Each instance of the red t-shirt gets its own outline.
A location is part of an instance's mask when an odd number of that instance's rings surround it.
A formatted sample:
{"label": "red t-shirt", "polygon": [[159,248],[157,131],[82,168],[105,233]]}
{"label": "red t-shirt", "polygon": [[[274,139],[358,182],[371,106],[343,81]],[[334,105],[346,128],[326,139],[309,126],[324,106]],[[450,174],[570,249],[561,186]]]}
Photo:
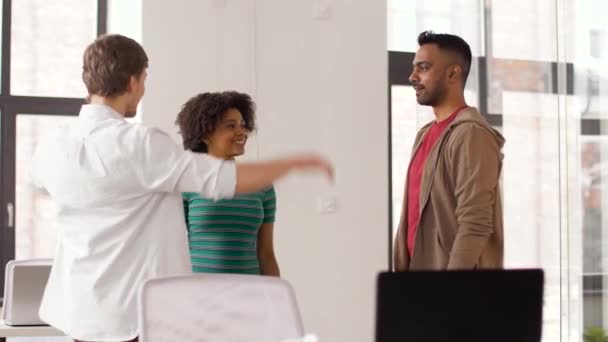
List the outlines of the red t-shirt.
{"label": "red t-shirt", "polygon": [[409,169],[407,198],[408,202],[408,214],[407,245],[410,258],[413,254],[414,246],[420,215],[420,196],[422,177],[425,167],[426,161],[433,147],[445,129],[457,116],[460,111],[468,107],[468,105],[452,113],[449,117],[442,121],[433,123],[425,135],[422,143],[416,151]]}

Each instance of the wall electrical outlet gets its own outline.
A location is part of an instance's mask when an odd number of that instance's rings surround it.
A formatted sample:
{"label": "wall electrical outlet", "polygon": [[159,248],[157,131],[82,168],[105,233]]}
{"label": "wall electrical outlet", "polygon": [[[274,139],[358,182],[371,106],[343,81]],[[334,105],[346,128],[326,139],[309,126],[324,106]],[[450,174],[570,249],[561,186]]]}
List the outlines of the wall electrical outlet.
{"label": "wall electrical outlet", "polygon": [[331,18],[332,14],[332,4],[331,6],[330,0],[313,0],[313,19],[320,20],[327,20]]}
{"label": "wall electrical outlet", "polygon": [[317,199],[317,209],[319,213],[324,214],[328,214],[335,213],[337,210],[337,201],[336,197],[332,196],[322,196]]}

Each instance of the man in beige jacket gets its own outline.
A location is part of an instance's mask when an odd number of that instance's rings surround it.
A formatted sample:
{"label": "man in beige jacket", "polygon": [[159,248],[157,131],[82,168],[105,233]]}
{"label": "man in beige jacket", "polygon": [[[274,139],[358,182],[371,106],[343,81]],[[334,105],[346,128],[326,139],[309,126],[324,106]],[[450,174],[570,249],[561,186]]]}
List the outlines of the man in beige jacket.
{"label": "man in beige jacket", "polygon": [[410,78],[416,92],[417,102],[422,105],[432,106],[436,119],[422,128],[418,133],[415,141],[405,187],[404,202],[394,248],[395,271],[498,268],[503,266],[503,221],[499,180],[502,164],[502,149],[505,139],[487,123],[476,108],[467,106],[464,96],[464,90],[472,59],[470,47],[462,38],[447,34],[437,34],[428,31],[420,34],[418,38],[419,48],[413,62],[413,71]]}

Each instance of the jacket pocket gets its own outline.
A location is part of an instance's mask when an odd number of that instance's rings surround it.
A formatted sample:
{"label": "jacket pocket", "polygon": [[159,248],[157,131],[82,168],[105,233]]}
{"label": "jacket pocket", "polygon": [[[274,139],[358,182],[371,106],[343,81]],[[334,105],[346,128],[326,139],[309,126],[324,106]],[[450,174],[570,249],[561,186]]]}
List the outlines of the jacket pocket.
{"label": "jacket pocket", "polygon": [[440,236],[439,232],[436,232],[436,243],[444,254],[447,252],[445,247]]}
{"label": "jacket pocket", "polygon": [[435,250],[436,266],[440,269],[446,269],[448,265],[449,259],[449,251],[444,244],[443,240],[441,238],[440,234],[437,232],[435,235],[435,246],[436,244]]}

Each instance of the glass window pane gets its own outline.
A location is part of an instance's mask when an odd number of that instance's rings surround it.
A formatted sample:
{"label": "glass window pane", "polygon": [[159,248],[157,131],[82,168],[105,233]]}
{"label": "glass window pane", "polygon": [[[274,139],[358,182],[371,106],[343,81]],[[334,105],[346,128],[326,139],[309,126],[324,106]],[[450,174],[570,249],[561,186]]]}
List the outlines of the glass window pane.
{"label": "glass window pane", "polygon": [[[568,47],[574,62],[574,94],[576,105],[567,107],[566,111],[569,118],[585,120],[587,132],[580,129],[580,125],[569,127],[573,147],[568,151],[573,169],[569,184],[574,190],[570,198],[573,215],[570,219],[571,231],[581,233],[574,235],[568,247],[574,251],[570,265],[571,286],[582,284],[577,292],[582,299],[582,314],[570,316],[570,324],[580,328],[579,335],[583,334],[590,342],[592,337],[608,333],[608,132],[608,28],[605,21],[605,13],[608,9],[608,2],[601,0],[575,1],[575,20],[572,20],[576,38]],[[573,300],[571,304],[580,304]]]}
{"label": "glass window pane", "polygon": [[482,36],[480,30],[482,9],[480,1],[460,0],[424,1],[420,0],[389,0],[387,6],[387,15],[388,27],[387,36],[388,50],[393,51],[414,52],[418,49],[417,40],[418,34],[425,30],[432,30],[439,33],[452,33],[460,36],[468,42],[474,56],[483,55]]}
{"label": "glass window pane", "polygon": [[108,33],[115,33],[127,36],[141,43],[142,39],[142,0],[131,0],[127,1],[121,0],[108,0],[108,12],[107,25]]}
{"label": "glass window pane", "polygon": [[418,46],[415,38],[418,34],[416,26],[416,17],[414,13],[406,11],[395,10],[391,11],[390,9],[387,17],[388,29],[387,35],[388,45],[388,51],[396,51],[411,52],[416,51]]}
{"label": "glass window pane", "polygon": [[82,65],[82,57],[85,47],[96,38],[97,13],[96,0],[19,0],[12,2],[11,55],[11,94],[16,95],[70,97],[82,98],[86,96],[86,89],[81,79]]}
{"label": "glass window pane", "polygon": [[492,1],[491,31],[492,47],[492,55],[497,58],[530,60],[557,61],[557,37],[556,18],[557,14],[555,1],[508,0],[510,1]]}
{"label": "glass window pane", "polygon": [[578,169],[574,176],[570,180],[571,186],[578,185],[577,192],[572,194],[572,203],[576,203],[571,212],[579,214],[571,218],[571,227],[580,234],[574,234],[569,246],[574,252],[573,258],[570,262],[570,275],[573,279],[571,285],[575,285],[577,281],[583,284],[578,287],[578,293],[582,292],[582,315],[570,316],[570,321],[583,329],[582,333],[588,335],[608,333],[608,296],[606,296],[608,265],[608,194],[607,170],[608,150],[608,126],[600,128],[601,135],[579,137],[578,153],[580,157],[576,160]]}
{"label": "glass window pane", "polygon": [[57,205],[47,196],[40,194],[27,185],[26,179],[32,155],[41,137],[63,124],[67,123],[77,118],[76,116],[26,115],[17,115],[16,127],[16,181],[15,188],[16,200],[15,231],[16,239],[15,250],[17,259],[53,257],[57,233],[56,224]]}
{"label": "glass window pane", "polygon": [[505,268],[521,268],[536,267],[545,269],[545,286],[543,338],[547,341],[560,341],[561,306],[560,217],[560,158],[558,110],[559,110],[557,95],[520,92],[503,92],[503,133],[507,142],[504,148],[503,186],[505,239]]}
{"label": "glass window pane", "polygon": [[551,63],[527,60],[508,60],[493,58],[489,58],[488,63],[488,111],[493,114],[501,114],[503,106],[503,96],[504,92],[525,92],[552,93],[554,79],[557,75],[552,72],[552,68]]}

